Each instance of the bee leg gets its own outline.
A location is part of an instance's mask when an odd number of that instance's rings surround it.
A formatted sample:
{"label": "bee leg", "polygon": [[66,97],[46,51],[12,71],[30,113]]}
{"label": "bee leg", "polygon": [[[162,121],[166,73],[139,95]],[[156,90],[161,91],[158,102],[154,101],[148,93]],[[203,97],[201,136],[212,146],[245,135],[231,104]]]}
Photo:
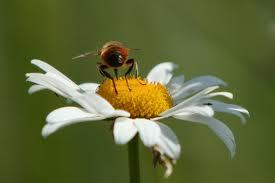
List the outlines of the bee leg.
{"label": "bee leg", "polygon": [[134,62],[135,68],[135,78],[138,78],[139,72],[138,65],[137,61]]}
{"label": "bee leg", "polygon": [[112,80],[112,81],[114,88],[116,94],[118,94],[116,87],[116,85],[113,77],[106,71],[104,70],[108,68],[106,65],[101,65],[99,62],[98,66],[97,66],[100,73],[102,75]]}
{"label": "bee leg", "polygon": [[115,68],[114,71],[117,81],[118,79],[118,69]]}
{"label": "bee leg", "polygon": [[146,83],[142,83],[138,78],[139,74],[138,64],[137,61],[136,61],[133,59],[128,59],[126,62],[126,64],[130,64],[128,65],[132,64],[131,65],[128,70],[127,73],[129,70],[129,74],[135,65],[135,78],[138,79],[139,83],[142,85],[146,85]]}
{"label": "bee leg", "polygon": [[138,66],[137,61],[136,61],[133,59],[128,59],[126,62],[127,65],[130,65],[129,69],[127,70],[128,74],[127,72],[128,75],[132,70],[135,65],[135,78],[139,77],[138,76]]}
{"label": "bee leg", "polygon": [[107,78],[111,79],[114,87],[115,93],[118,94],[118,93],[114,79],[107,71],[104,70],[102,71]]}
{"label": "bee leg", "polygon": [[135,64],[135,60],[133,59],[128,59],[126,62],[127,65],[129,65],[129,67],[125,74],[124,74],[127,86],[129,90],[130,92],[131,90],[131,88],[129,86],[127,77],[133,69],[133,68]]}
{"label": "bee leg", "polygon": [[142,83],[138,78],[139,74],[138,64],[136,60],[134,63],[135,67],[135,79],[136,77],[141,85],[146,85],[146,83]]}
{"label": "bee leg", "polygon": [[101,71],[105,69],[104,65],[100,64],[102,63],[97,63],[97,68],[100,74],[104,77],[106,77],[106,75],[102,72],[104,71]]}

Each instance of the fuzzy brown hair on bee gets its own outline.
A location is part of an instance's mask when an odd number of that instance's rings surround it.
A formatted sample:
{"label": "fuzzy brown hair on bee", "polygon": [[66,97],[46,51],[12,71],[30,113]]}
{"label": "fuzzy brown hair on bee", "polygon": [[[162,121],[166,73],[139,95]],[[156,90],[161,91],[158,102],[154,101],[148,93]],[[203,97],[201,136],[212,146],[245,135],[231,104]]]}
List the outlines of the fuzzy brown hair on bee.
{"label": "fuzzy brown hair on bee", "polygon": [[100,56],[105,65],[107,65],[112,68],[118,68],[122,66],[126,63],[130,49],[126,47],[121,43],[117,41],[110,41],[103,45],[102,49],[98,53]]}
{"label": "fuzzy brown hair on bee", "polygon": [[[114,79],[110,73],[105,70],[109,69],[113,69],[116,79],[118,79],[118,69],[123,68],[121,67],[126,67],[128,68],[124,75],[129,91],[131,91],[131,89],[129,86],[127,78],[135,66],[135,72],[136,70],[135,76],[137,79],[138,75],[138,66],[136,61],[132,58],[128,59],[129,52],[132,50],[138,50],[136,49],[132,49],[128,48],[122,43],[118,41],[110,41],[106,43],[105,43],[100,50],[96,53],[93,55],[97,55],[101,57],[101,61],[97,63],[97,67],[101,75],[108,78],[112,80],[115,91],[117,94],[117,91]],[[85,57],[91,54],[93,54],[93,52],[89,52],[78,56],[73,58],[73,59]]]}

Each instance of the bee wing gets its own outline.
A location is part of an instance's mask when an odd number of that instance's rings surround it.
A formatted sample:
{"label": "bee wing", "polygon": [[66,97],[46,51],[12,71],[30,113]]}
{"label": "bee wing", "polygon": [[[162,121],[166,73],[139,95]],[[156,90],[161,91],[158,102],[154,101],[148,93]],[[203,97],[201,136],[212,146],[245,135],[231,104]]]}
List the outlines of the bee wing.
{"label": "bee wing", "polygon": [[87,52],[72,58],[73,60],[81,58],[84,58],[92,54],[93,55],[99,55],[98,52],[99,51],[90,51],[92,52]]}

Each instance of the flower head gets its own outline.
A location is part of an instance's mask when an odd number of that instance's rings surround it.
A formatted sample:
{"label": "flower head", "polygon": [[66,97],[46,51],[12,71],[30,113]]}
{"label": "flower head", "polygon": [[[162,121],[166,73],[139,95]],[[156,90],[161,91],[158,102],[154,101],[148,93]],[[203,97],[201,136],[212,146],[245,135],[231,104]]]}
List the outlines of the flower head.
{"label": "flower head", "polygon": [[239,106],[218,101],[212,98],[218,96],[222,96],[232,99],[233,95],[228,92],[214,92],[218,87],[226,85],[224,81],[212,76],[201,76],[186,82],[183,75],[174,77],[172,72],[178,66],[169,62],[159,64],[152,69],[146,78],[128,78],[130,90],[126,84],[125,78],[120,78],[116,80],[117,94],[114,89],[111,80],[107,79],[100,84],[92,83],[76,84],[62,73],[43,61],[37,60],[30,61],[41,69],[46,73],[30,73],[26,74],[27,80],[35,84],[30,87],[29,92],[30,94],[44,89],[48,89],[65,98],[78,104],[78,106],[69,106],[56,109],[49,114],[46,119],[46,124],[42,130],[42,135],[46,137],[58,130],[71,124],[87,121],[99,121],[108,118],[114,118],[113,134],[116,144],[126,144],[138,134],[144,145],[151,149],[153,156],[154,164],[161,164],[166,168],[165,175],[167,178],[172,172],[173,165],[180,156],[181,147],[175,134],[168,126],[157,121],[165,118],[172,117],[186,121],[200,123],[208,126],[225,144],[233,157],[236,151],[236,146],[234,136],[230,129],[223,123],[214,117],[214,112],[223,112],[239,116],[244,123],[245,119],[244,114],[250,115],[247,110]]}

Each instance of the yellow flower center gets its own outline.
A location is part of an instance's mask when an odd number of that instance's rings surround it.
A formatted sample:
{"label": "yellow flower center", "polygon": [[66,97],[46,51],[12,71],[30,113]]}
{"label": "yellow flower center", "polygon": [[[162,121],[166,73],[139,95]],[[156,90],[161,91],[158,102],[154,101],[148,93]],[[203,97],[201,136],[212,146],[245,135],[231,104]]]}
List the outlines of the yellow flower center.
{"label": "yellow flower center", "polygon": [[125,77],[120,77],[118,80],[114,79],[117,92],[116,94],[114,86],[111,79],[106,79],[99,87],[96,93],[100,95],[104,98],[109,102],[110,102],[115,109],[121,109],[127,111],[131,114],[131,118],[150,118],[157,117],[161,113],[172,107],[173,103],[172,104],[172,99],[166,87],[159,83],[151,83],[144,79],[140,78],[135,78],[133,77],[127,78],[129,85],[129,89],[126,82]]}

